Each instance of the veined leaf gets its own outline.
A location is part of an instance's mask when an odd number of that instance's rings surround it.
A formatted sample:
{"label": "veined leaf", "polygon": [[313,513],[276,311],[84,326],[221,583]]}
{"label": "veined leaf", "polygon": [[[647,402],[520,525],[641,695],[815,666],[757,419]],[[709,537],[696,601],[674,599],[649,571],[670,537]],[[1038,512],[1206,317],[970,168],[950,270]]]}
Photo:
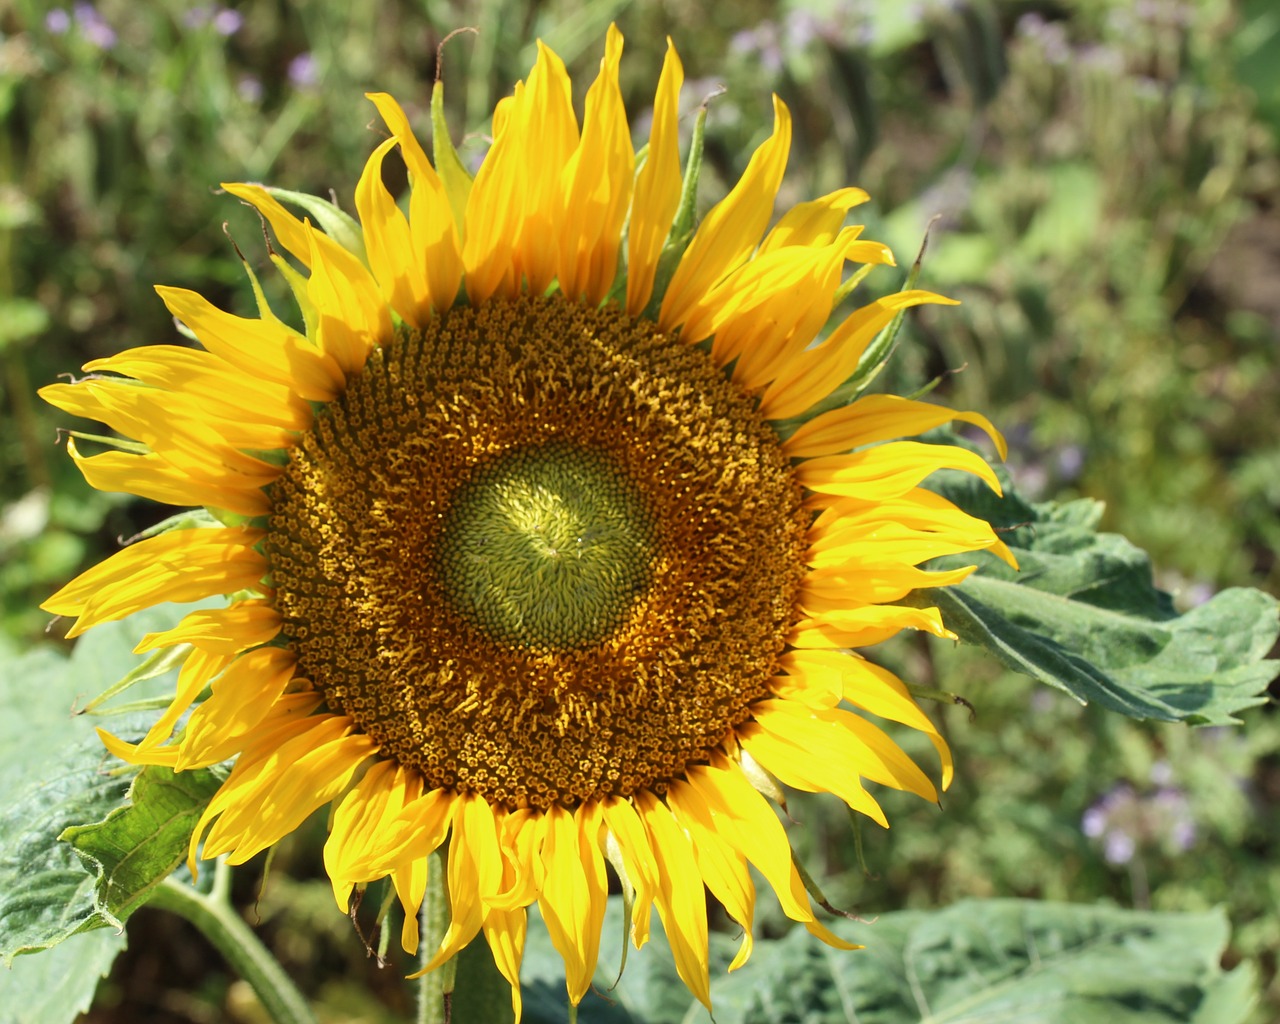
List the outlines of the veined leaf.
{"label": "veined leaf", "polygon": [[1280,669],[1280,663],[1266,659],[1280,632],[1280,605],[1262,591],[1243,588],[1226,589],[1193,610],[1178,616],[1169,595],[1154,588],[1149,557],[1120,535],[1095,532],[1102,506],[1092,500],[1029,505],[1006,484],[1006,498],[999,498],[973,479],[939,473],[930,485],[970,513],[992,522],[1019,558],[1019,572],[987,554],[948,557],[929,564],[939,568],[977,562],[980,570],[960,585],[913,593],[908,602],[939,607],[945,623],[965,642],[982,646],[1008,667],[1067,692],[1083,703],[1092,702],[1134,718],[1205,724],[1234,724],[1236,712],[1264,703],[1268,685]]}
{"label": "veined leaf", "polygon": [[[150,769],[139,775],[106,753],[94,732],[94,720],[74,710],[138,664],[131,650],[142,635],[174,625],[184,610],[169,606],[96,628],[77,644],[70,658],[53,648],[37,648],[22,656],[0,659],[0,775],[6,782],[0,801],[0,956],[12,969],[0,971],[0,1007],[22,1009],[16,1020],[53,1024],[71,1021],[89,1005],[98,982],[126,941],[117,926],[185,853],[185,838],[214,781],[209,771],[177,777]],[[112,721],[112,729],[127,738],[143,735],[153,716],[122,715]],[[91,855],[101,877],[86,869],[76,848],[57,837],[70,828],[83,855]],[[171,681],[148,680],[141,688],[173,686]],[[129,804],[131,785],[138,804]]]}
{"label": "veined leaf", "polygon": [[[724,970],[735,944],[730,937],[712,934],[712,994],[716,1024],[775,1024],[780,1021],[803,1021],[807,1024],[973,1024],[1006,1021],[1028,1024],[1243,1024],[1256,998],[1256,975],[1250,963],[1225,973],[1218,964],[1229,935],[1224,913],[1141,913],[1112,907],[1015,900],[966,901],[945,910],[891,912],[868,924],[839,920],[825,922],[838,934],[867,948],[853,952],[831,949],[798,927],[780,939],[758,939],[750,962],[732,975]],[[606,940],[593,992],[583,1001],[578,1019],[584,1024],[707,1024],[710,1018],[679,980],[657,919],[651,940],[642,950],[632,951],[621,983],[610,991],[617,954]],[[562,969],[540,922],[532,915],[524,971],[526,1024],[560,1024],[566,1017]],[[621,899],[611,896],[604,936],[614,935]]]}

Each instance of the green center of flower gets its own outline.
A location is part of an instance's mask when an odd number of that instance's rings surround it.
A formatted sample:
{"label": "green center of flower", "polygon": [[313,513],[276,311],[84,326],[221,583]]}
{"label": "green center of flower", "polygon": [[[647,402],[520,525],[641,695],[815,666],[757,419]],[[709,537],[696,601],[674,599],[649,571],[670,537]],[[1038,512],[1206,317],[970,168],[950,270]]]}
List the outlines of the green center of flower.
{"label": "green center of flower", "polygon": [[501,642],[550,650],[580,648],[603,640],[619,626],[649,584],[657,546],[652,517],[633,483],[607,455],[561,442],[511,451],[483,466],[456,491],[436,548],[441,581],[456,610]]}

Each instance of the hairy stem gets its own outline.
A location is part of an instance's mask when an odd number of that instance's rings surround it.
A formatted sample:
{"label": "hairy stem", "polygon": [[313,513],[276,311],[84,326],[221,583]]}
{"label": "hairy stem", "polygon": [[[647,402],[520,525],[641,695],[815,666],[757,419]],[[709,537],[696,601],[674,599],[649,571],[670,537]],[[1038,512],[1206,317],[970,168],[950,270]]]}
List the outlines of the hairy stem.
{"label": "hairy stem", "polygon": [[219,863],[213,889],[208,896],[185,884],[168,877],[154,890],[148,904],[177,914],[195,926],[223,955],[234,970],[250,984],[275,1024],[315,1024],[315,1019],[306,1001],[276,960],[242,919],[227,899],[229,870]]}

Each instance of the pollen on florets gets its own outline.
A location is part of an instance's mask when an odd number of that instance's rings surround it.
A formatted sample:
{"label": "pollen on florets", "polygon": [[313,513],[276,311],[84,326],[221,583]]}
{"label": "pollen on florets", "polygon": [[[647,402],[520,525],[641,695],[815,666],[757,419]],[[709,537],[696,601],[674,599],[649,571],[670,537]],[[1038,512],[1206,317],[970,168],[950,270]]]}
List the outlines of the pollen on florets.
{"label": "pollen on florets", "polygon": [[553,297],[457,308],[372,354],[366,366],[291,450],[288,470],[272,488],[273,508],[266,545],[286,638],[298,656],[298,672],[381,745],[382,754],[422,773],[426,786],[478,792],[494,805],[548,807],[645,789],[663,793],[667,781],[710,754],[767,694],[795,614],[810,515],[777,437],[745,394],[705,354],[613,309],[594,309]]}

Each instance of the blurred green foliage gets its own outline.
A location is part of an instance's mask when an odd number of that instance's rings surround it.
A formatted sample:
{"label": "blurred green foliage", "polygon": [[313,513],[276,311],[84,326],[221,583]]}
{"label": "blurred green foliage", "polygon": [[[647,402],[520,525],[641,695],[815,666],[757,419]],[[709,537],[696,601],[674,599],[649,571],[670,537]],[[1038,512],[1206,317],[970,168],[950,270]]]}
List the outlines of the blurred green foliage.
{"label": "blurred green foliage", "polygon": [[[1108,502],[1104,525],[1149,550],[1184,607],[1229,584],[1280,584],[1280,361],[1280,214],[1276,149],[1280,133],[1280,19],[1271,0],[926,0],[920,3],[608,0],[387,0],[375,15],[341,0],[259,0],[199,8],[181,0],[108,0],[53,9],[46,0],[13,0],[0,13],[0,631],[19,643],[41,635],[40,598],[166,510],[86,489],[54,438],[66,420],[34,399],[34,389],[105,353],[175,339],[153,282],[196,288],[229,308],[251,308],[229,233],[256,266],[266,262],[257,217],[216,191],[220,180],[259,180],[349,200],[364,157],[378,141],[364,90],[397,94],[425,135],[430,84],[440,69],[462,158],[480,160],[491,106],[527,68],[540,35],[570,63],[580,98],[599,58],[604,27],[616,19],[628,39],[622,83],[635,126],[643,131],[667,33],[686,63],[685,112],[711,95],[703,190],[721,195],[768,129],[769,91],[779,91],[796,116],[795,140],[783,205],[856,181],[872,193],[867,228],[908,262],[936,216],[923,283],[965,300],[958,310],[923,310],[888,382],[907,391],[950,369],[942,397],[986,412],[1011,436],[1010,470],[1030,497],[1094,496]],[[979,712],[944,711],[960,774],[942,813],[887,794],[893,831],[862,834],[863,875],[850,828],[827,801],[797,800],[811,864],[834,900],[866,912],[945,905],[966,896],[1030,896],[1190,910],[1226,903],[1235,927],[1233,955],[1258,958],[1268,990],[1257,1020],[1278,1019],[1280,724],[1272,708],[1250,715],[1245,729],[1146,728],[1037,689],[973,654],[919,639],[885,651],[907,678],[964,694]],[[286,961],[320,993],[326,1019],[350,1019],[374,973],[357,976],[364,949],[327,927],[314,833],[285,842],[263,906]],[[136,989],[191,1019],[253,1018],[240,990],[201,961],[169,991],[136,934],[94,1020],[129,1020]],[[449,42],[438,70],[437,47],[452,29],[480,29]]]}

